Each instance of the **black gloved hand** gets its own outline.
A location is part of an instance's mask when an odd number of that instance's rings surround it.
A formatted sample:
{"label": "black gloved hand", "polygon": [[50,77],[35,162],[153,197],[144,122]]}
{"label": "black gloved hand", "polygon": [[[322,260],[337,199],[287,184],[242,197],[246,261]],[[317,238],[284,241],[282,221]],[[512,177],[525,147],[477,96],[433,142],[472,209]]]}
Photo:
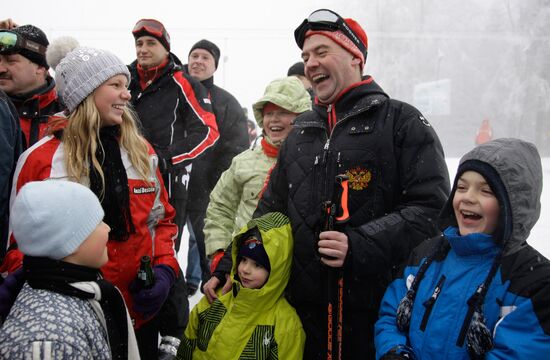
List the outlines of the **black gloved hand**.
{"label": "black gloved hand", "polygon": [[159,169],[162,174],[172,173],[173,171],[173,165],[171,161],[171,158],[168,151],[166,150],[155,149],[158,159],[158,165]]}
{"label": "black gloved hand", "polygon": [[160,309],[164,303],[175,280],[175,275],[172,269],[166,265],[155,265],[153,269],[155,277],[155,284],[150,288],[141,288],[135,281],[131,283],[129,289],[134,301],[134,309],[135,311],[143,314],[146,319],[156,314]]}
{"label": "black gloved hand", "polygon": [[400,346],[396,346],[391,349],[380,358],[380,360],[404,360],[406,359],[411,360],[415,360],[416,358],[410,347],[402,345],[398,345]]}

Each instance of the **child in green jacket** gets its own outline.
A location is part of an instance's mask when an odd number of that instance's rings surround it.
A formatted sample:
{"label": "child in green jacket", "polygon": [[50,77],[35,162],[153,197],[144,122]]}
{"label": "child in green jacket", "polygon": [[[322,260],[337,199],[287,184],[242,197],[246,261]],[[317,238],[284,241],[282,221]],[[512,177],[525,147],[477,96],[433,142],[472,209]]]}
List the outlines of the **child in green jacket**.
{"label": "child in green jacket", "polygon": [[211,305],[204,296],[191,312],[189,322],[177,354],[177,359],[227,359],[252,358],[260,360],[267,359],[301,359],[303,355],[305,336],[300,320],[294,309],[283,296],[290,274],[293,245],[293,239],[289,219],[281,213],[270,213],[252,220],[234,237],[232,250],[233,264],[231,275],[233,279],[233,290],[219,297]]}

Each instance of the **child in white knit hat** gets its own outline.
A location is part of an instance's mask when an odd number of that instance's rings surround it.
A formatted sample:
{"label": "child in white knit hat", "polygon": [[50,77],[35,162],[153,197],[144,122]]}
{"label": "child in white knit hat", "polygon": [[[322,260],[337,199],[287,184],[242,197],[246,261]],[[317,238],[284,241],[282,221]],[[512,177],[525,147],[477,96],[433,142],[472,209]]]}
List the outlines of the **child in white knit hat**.
{"label": "child in white knit hat", "polygon": [[72,358],[76,356],[98,359],[134,359],[139,358],[136,340],[122,295],[113,285],[103,279],[99,268],[108,261],[107,244],[110,227],[102,221],[104,212],[95,194],[86,187],[74,182],[48,180],[27,183],[19,192],[12,206],[10,224],[20,250],[24,255],[23,266],[25,282],[0,332],[0,359],[31,358],[50,359]]}
{"label": "child in white knit hat", "polygon": [[[127,88],[130,78],[128,68],[117,56],[106,50],[86,47],[77,47],[68,52],[64,51],[55,59],[48,55],[49,64],[55,68],[55,76],[59,93],[67,107],[66,116],[51,122],[52,134],[42,139],[20,156],[14,177],[14,193],[19,192],[24,183],[51,178],[68,180],[84,184],[97,196],[105,213],[104,221],[111,229],[107,246],[110,260],[100,268],[106,280],[110,281],[121,291],[133,321],[141,358],[156,358],[158,345],[158,321],[153,321],[166,299],[179,271],[179,267],[174,250],[174,240],[177,235],[177,226],[173,223],[174,211],[169,202],[158,167],[158,158],[153,149],[139,133],[136,116],[128,106],[131,96]],[[151,287],[141,287],[136,280],[142,256],[150,256],[155,282]],[[12,249],[7,255],[2,268],[13,271],[20,266],[22,257],[20,250]],[[50,46],[48,52],[60,53],[54,41]],[[18,241],[17,236],[12,236],[11,241],[12,245]],[[69,222],[72,217],[68,214],[62,219]],[[52,217],[61,215],[51,212]]]}

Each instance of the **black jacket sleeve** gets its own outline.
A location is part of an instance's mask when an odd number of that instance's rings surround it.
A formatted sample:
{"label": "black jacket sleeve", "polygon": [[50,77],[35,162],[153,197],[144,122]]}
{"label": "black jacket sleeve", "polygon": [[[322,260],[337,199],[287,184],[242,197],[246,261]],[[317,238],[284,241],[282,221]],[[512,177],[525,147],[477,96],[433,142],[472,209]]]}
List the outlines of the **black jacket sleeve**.
{"label": "black jacket sleeve", "polygon": [[213,170],[217,173],[213,178],[218,179],[224,171],[228,169],[231,164],[232,159],[243,151],[247,149],[248,145],[248,137],[247,120],[243,110],[239,103],[230,94],[226,94],[231,97],[224,107],[221,114],[217,114],[220,134],[220,139],[215,150],[215,154],[216,164]]}
{"label": "black jacket sleeve", "polygon": [[172,164],[176,168],[184,166],[202,154],[209,148],[213,146],[219,139],[219,133],[218,128],[206,90],[199,82],[186,75],[181,71],[176,71],[173,76],[178,83],[182,91],[182,101],[188,104],[181,104],[180,111],[182,110],[186,125],[186,136],[178,139],[174,139],[168,150],[169,154],[162,154],[170,156]]}

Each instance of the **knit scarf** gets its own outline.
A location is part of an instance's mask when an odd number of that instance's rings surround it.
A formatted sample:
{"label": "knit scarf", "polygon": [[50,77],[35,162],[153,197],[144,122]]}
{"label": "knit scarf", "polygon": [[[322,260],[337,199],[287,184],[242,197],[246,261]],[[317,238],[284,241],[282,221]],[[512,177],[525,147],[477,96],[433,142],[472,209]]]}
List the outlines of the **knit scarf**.
{"label": "knit scarf", "polygon": [[262,137],[261,141],[262,149],[266,156],[274,158],[276,158],[278,154],[279,148],[270,142],[266,137]]}
{"label": "knit scarf", "polygon": [[127,174],[122,161],[118,138],[120,131],[120,126],[112,126],[100,128],[99,142],[100,142],[95,155],[101,165],[104,177],[105,184],[104,188],[101,177],[90,161],[90,189],[97,195],[100,200],[105,213],[104,222],[108,224],[111,228],[110,239],[117,241],[124,241],[128,240],[130,234],[135,233],[135,228],[132,221],[129,200],[129,191]]}
{"label": "knit scarf", "polygon": [[[278,146],[272,144],[268,138],[264,137],[263,136],[261,141],[262,149],[265,155],[272,158],[276,158],[278,154],[279,148]],[[261,190],[258,196],[258,199],[261,199],[266,189],[270,179],[275,164],[273,164],[268,171]]]}
{"label": "knit scarf", "polygon": [[42,289],[82,299],[96,299],[96,294],[81,290],[71,285],[71,283],[82,282],[96,282],[101,290],[101,297],[98,301],[105,317],[107,333],[113,359],[128,359],[128,341],[127,314],[124,301],[119,291],[110,283],[102,279],[101,272],[97,269],[42,257],[34,257],[25,255],[23,261],[23,267],[27,281],[33,289]]}

